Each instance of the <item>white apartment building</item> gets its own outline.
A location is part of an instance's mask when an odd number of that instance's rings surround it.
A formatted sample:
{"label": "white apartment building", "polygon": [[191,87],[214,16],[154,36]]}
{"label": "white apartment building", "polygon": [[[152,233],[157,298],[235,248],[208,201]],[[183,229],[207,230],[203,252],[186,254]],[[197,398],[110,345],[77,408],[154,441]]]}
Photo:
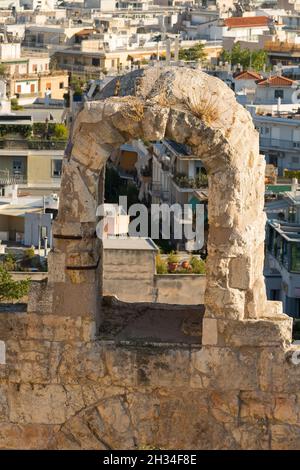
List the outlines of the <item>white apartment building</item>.
{"label": "white apartment building", "polygon": [[283,176],[285,169],[292,170],[300,170],[300,114],[296,113],[291,113],[289,114],[282,112],[280,116],[275,113],[268,113],[264,115],[253,114],[253,119],[260,136],[260,147],[261,153],[265,155],[266,161],[267,163],[275,165],[278,169],[278,175]]}
{"label": "white apartment building", "polygon": [[27,75],[33,73],[45,73],[49,72],[49,67],[50,59],[48,54],[30,54],[28,53],[23,55],[21,49],[21,44],[17,42],[11,43],[0,43],[0,59],[2,63],[6,66],[7,70],[9,76],[19,75]]}
{"label": "white apartment building", "polygon": [[112,11],[115,10],[116,4],[116,0],[84,0],[84,7],[88,9],[96,9],[101,11],[102,12]]}
{"label": "white apartment building", "polygon": [[267,295],[270,300],[281,300],[283,303],[283,308],[284,312],[296,318],[300,318],[300,237],[299,233],[300,229],[300,192],[295,184],[291,192],[285,193],[283,198],[267,203],[265,208],[268,218],[267,229],[266,250],[265,267],[264,271],[266,282]]}
{"label": "white apartment building", "polygon": [[57,4],[57,0],[19,0],[20,6],[24,8],[24,9],[33,10],[39,9],[40,10],[54,10]]}
{"label": "white apartment building", "polygon": [[256,85],[254,101],[255,104],[270,105],[275,105],[278,103],[278,99],[280,99],[280,104],[290,104],[294,103],[298,98],[298,93],[300,93],[300,84],[298,81],[294,81],[286,77],[276,75],[265,79],[258,81]]}

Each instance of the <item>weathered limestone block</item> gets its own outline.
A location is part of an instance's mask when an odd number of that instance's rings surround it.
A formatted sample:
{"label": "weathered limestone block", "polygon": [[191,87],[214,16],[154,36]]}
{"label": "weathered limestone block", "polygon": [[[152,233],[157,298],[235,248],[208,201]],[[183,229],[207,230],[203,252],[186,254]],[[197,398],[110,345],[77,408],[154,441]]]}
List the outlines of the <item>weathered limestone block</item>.
{"label": "weathered limestone block", "polygon": [[271,426],[271,450],[299,450],[300,446],[300,426],[293,426],[285,424],[286,425],[279,424],[275,424]]}
{"label": "weathered limestone block", "polygon": [[48,424],[42,425],[31,424],[25,425],[10,423],[0,423],[0,449],[15,450],[13,449],[30,450],[34,450],[38,449],[42,450],[51,448],[51,440],[54,434],[58,432],[59,426],[52,426]]}
{"label": "weathered limestone block", "polygon": [[222,345],[237,348],[245,346],[256,347],[254,346],[267,347],[278,346],[285,347],[290,345],[292,334],[292,318],[285,315],[282,316],[274,321],[268,319],[250,320],[237,321],[233,320],[223,321],[225,320],[219,320],[218,325],[218,335],[219,345]]}
{"label": "weathered limestone block", "polygon": [[244,290],[246,290],[252,287],[253,279],[253,274],[250,257],[246,256],[239,256],[241,257],[231,259],[229,265],[229,287]]}
{"label": "weathered limestone block", "polygon": [[62,424],[71,416],[75,414],[84,407],[80,386],[72,385],[65,386],[52,384],[47,385],[13,384],[9,387],[8,394],[8,399],[10,414],[10,421],[14,423],[25,424]]}
{"label": "weathered limestone block", "polygon": [[257,362],[259,358],[259,350],[249,348],[242,351],[235,351],[229,348],[221,347],[207,346],[201,350],[192,352],[190,361],[191,375],[191,380],[190,385],[192,389],[200,389],[220,391],[249,390],[256,390],[258,387],[259,376],[258,378]]}

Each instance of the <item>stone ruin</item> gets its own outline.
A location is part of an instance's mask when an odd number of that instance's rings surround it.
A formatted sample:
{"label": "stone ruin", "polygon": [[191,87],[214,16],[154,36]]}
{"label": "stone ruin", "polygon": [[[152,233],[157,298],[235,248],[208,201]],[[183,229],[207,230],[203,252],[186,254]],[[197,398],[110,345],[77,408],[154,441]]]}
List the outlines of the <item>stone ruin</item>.
{"label": "stone ruin", "polygon": [[[236,102],[234,94],[224,83],[197,70],[178,67],[158,66],[130,73],[109,83],[94,102],[88,102],[76,118],[64,161],[59,215],[54,225],[54,248],[49,256],[49,280],[32,285],[27,310],[0,312],[0,337],[6,345],[6,364],[0,365],[0,449],[131,449],[135,448],[188,449],[300,449],[300,367],[293,358],[298,357],[298,347],[292,344],[292,319],[282,313],[281,302],[267,302],[263,276],[265,223],[264,206],[264,159],[259,153],[258,135],[247,111]],[[112,150],[133,138],[141,138],[150,141],[166,138],[188,145],[206,166],[209,180],[209,229],[205,315],[201,306],[193,307],[193,321],[189,324],[187,318],[182,324],[185,340],[173,341],[150,337],[136,338],[123,328],[130,322],[141,322],[141,315],[152,315],[152,324],[169,314],[167,326],[180,317],[183,307],[120,303],[115,299],[103,299],[101,295],[101,242],[96,235],[96,208],[103,200],[104,166]]]}

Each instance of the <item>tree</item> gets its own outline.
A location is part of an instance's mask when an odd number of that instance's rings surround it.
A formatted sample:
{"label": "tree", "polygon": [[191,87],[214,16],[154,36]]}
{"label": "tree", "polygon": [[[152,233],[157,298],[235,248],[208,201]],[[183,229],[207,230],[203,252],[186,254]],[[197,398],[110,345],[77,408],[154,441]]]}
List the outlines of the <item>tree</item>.
{"label": "tree", "polygon": [[14,281],[10,273],[2,266],[0,266],[0,302],[7,301],[11,301],[18,300],[28,294],[30,282],[30,279],[23,280],[19,281]]}
{"label": "tree", "polygon": [[71,78],[70,82],[70,86],[73,91],[73,96],[82,96],[83,94],[83,89],[84,83],[81,79],[74,75]]}
{"label": "tree", "polygon": [[11,101],[11,109],[14,110],[22,110],[24,109],[20,104],[19,106],[18,99],[16,98],[12,98]]}
{"label": "tree", "polygon": [[180,60],[189,61],[200,61],[206,58],[207,55],[204,49],[204,45],[203,43],[199,43],[187,49],[180,49],[179,52],[179,58]]}
{"label": "tree", "polygon": [[7,68],[6,65],[0,62],[0,77],[2,77],[6,76],[7,72]]}
{"label": "tree", "polygon": [[53,139],[56,140],[67,140],[68,138],[68,131],[67,127],[63,124],[56,123],[54,127],[54,132]]}
{"label": "tree", "polygon": [[240,43],[236,43],[233,47],[231,51],[227,51],[223,49],[220,55],[220,59],[224,62],[229,62],[233,65],[239,64],[245,69],[251,68],[257,71],[262,71],[264,67],[267,63],[267,55],[266,51],[262,50],[258,50],[250,51],[248,48],[242,49]]}

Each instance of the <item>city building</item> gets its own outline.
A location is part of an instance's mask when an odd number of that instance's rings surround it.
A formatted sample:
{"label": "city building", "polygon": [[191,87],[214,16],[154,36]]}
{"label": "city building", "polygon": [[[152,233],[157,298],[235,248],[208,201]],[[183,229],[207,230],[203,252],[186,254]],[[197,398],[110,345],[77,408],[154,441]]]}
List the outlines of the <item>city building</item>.
{"label": "city building", "polygon": [[266,249],[265,272],[266,285],[268,298],[271,300],[281,300],[283,303],[283,308],[286,313],[296,318],[300,318],[300,192],[296,186],[291,192],[284,193],[283,197],[272,202],[267,203],[265,208],[268,217],[267,228]]}
{"label": "city building", "polygon": [[[55,131],[55,122],[50,120],[52,115],[50,111],[42,112],[35,110],[30,113],[10,114],[0,115],[0,128],[1,132],[0,143],[0,185],[3,189],[7,184],[19,184],[19,190],[25,193],[40,195],[49,194],[55,191],[59,190],[62,166],[62,161],[66,144],[66,140],[57,139],[48,129]],[[40,116],[45,118],[41,121],[34,120]]]}

